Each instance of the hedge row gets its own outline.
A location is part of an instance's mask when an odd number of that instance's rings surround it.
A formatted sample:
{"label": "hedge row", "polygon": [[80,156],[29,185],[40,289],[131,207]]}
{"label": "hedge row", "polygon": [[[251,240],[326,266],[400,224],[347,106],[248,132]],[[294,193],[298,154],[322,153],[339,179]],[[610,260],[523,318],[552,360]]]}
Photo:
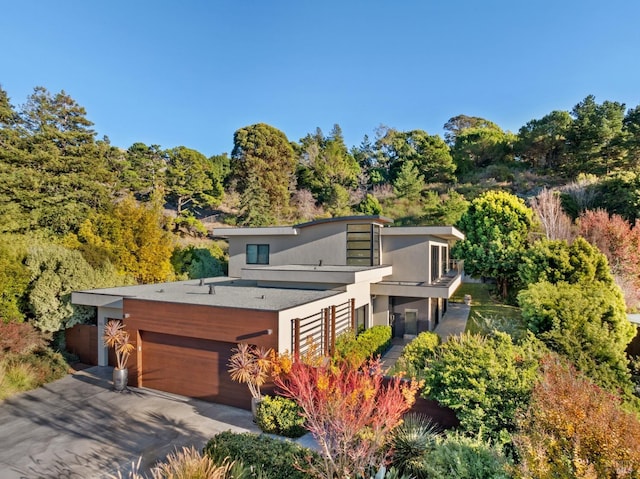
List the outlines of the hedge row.
{"label": "hedge row", "polygon": [[373,326],[356,336],[351,332],[341,335],[336,342],[336,356],[351,363],[352,365],[357,366],[361,365],[364,361],[373,356],[381,355],[388,350],[391,345],[392,335],[392,331],[390,326]]}

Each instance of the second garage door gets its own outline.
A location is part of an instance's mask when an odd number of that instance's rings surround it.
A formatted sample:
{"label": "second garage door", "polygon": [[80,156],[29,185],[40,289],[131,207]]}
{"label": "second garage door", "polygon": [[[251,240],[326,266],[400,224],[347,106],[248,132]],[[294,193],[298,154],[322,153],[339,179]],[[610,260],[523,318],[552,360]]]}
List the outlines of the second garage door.
{"label": "second garage door", "polygon": [[245,408],[250,408],[250,396],[246,385],[232,381],[227,371],[227,365],[232,349],[236,345],[231,343],[142,331],[142,386],[204,400]]}

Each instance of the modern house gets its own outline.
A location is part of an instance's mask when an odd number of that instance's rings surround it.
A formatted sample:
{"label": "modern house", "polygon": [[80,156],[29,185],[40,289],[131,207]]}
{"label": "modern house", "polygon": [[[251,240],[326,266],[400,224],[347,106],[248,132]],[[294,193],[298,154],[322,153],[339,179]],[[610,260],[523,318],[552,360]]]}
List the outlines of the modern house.
{"label": "modern house", "polygon": [[[98,338],[106,321],[111,318],[122,319],[137,348],[130,358],[130,384],[243,407],[250,406],[246,387],[231,381],[227,373],[227,363],[233,347],[240,341],[298,354],[310,347],[323,354],[331,354],[337,335],[350,328],[357,330],[377,325],[391,325],[395,337],[411,337],[434,328],[447,308],[449,298],[461,282],[461,267],[449,257],[451,243],[464,238],[462,233],[452,226],[416,227],[390,227],[392,220],[379,216],[353,216],[327,219],[287,227],[219,228],[213,233],[229,240],[229,276],[170,283],[102,289],[73,293],[72,303],[98,307]],[[104,348],[98,345],[98,364],[107,365],[108,357]]]}

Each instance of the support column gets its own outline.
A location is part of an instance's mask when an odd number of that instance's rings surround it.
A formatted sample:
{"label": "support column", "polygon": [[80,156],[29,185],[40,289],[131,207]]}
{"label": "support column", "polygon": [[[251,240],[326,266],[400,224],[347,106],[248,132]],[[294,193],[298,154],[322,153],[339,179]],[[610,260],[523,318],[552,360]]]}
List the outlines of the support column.
{"label": "support column", "polygon": [[98,359],[98,366],[108,366],[108,350],[104,343],[103,339],[105,327],[107,320],[107,314],[103,307],[97,307],[97,331],[98,339],[97,337]]}

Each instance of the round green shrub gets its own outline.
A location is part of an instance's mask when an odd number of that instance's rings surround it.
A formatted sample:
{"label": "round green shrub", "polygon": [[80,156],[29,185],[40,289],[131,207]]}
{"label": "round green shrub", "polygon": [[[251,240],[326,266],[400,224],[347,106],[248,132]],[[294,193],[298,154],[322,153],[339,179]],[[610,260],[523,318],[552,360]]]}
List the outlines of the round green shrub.
{"label": "round green shrub", "polygon": [[436,348],[441,342],[440,336],[433,332],[421,332],[418,336],[405,346],[401,356],[405,364],[409,367],[418,371],[424,369],[426,359],[432,356]]}
{"label": "round green shrub", "polygon": [[302,410],[294,400],[277,396],[264,396],[257,409],[256,418],[256,423],[263,432],[294,438],[300,437],[307,432],[304,426],[304,418],[301,414]]}
{"label": "round green shrub", "polygon": [[450,478],[461,479],[474,479],[478,478],[495,479],[508,479],[512,477],[508,471],[510,463],[501,448],[493,445],[488,441],[468,437],[455,433],[443,438],[438,438],[431,449],[422,456],[422,460],[412,472],[417,477],[432,479]]}
{"label": "round green shrub", "polygon": [[299,469],[306,469],[310,463],[318,463],[322,460],[318,454],[291,441],[277,439],[269,436],[250,433],[237,433],[226,431],[218,434],[209,440],[204,449],[203,453],[209,456],[218,464],[222,464],[227,458],[242,462],[244,466],[262,471],[265,477],[272,479],[308,479],[309,475]]}

